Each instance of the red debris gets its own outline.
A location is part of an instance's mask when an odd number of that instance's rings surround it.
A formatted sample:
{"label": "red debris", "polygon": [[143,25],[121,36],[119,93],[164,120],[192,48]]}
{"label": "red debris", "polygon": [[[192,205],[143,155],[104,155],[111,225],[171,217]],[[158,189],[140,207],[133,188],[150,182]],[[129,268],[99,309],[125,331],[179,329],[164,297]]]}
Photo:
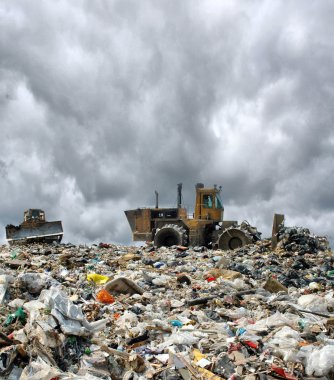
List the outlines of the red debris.
{"label": "red debris", "polygon": [[287,372],[284,369],[273,364],[272,365],[271,370],[280,376],[288,380],[299,380],[294,375]]}

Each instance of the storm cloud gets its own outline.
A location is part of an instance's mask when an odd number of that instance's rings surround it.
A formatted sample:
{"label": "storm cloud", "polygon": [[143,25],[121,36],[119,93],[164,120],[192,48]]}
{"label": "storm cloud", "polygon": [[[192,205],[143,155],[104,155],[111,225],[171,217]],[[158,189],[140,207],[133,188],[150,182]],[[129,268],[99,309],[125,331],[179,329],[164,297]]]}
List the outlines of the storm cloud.
{"label": "storm cloud", "polygon": [[221,185],[226,219],[246,219],[268,235],[274,212],[285,213],[288,225],[308,226],[314,233],[327,234],[333,242],[334,206],[334,130],[333,126],[334,114],[334,3],[330,1],[184,1],[135,1],[127,0],[93,1],[30,1],[0,1],[0,198],[1,242],[5,241],[4,227],[8,223],[18,224],[22,219],[23,209],[43,208],[48,220],[61,219],[64,225],[64,240],[85,243],[103,241],[129,243],[132,235],[122,210],[154,204],[154,190],[159,190],[161,206],[176,205],[176,183],[183,182],[185,204],[192,213],[194,198],[194,185],[198,182]]}

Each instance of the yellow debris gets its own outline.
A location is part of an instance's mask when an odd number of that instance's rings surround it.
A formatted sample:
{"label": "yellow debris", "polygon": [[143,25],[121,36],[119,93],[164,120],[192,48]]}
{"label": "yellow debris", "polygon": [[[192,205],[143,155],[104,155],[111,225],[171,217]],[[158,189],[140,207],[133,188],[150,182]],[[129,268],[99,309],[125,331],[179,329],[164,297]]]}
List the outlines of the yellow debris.
{"label": "yellow debris", "polygon": [[95,284],[100,285],[104,284],[109,281],[110,278],[106,276],[94,273],[89,273],[91,274],[87,274],[87,280],[89,281],[93,281]]}

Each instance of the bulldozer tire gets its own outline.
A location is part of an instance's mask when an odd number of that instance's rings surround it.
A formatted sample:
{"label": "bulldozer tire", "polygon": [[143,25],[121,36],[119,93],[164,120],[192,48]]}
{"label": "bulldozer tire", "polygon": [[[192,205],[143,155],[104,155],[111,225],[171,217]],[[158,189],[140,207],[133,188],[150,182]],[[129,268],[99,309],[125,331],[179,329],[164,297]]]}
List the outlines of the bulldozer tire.
{"label": "bulldozer tire", "polygon": [[218,248],[224,250],[232,250],[243,247],[244,246],[251,243],[252,241],[249,235],[248,235],[243,231],[237,228],[230,228],[222,233],[219,237],[218,240]]}
{"label": "bulldozer tire", "polygon": [[156,233],[154,237],[154,245],[158,248],[162,246],[169,247],[173,246],[174,245],[187,245],[187,239],[186,230],[180,226],[172,224],[168,224],[161,227],[163,228],[157,229]]}

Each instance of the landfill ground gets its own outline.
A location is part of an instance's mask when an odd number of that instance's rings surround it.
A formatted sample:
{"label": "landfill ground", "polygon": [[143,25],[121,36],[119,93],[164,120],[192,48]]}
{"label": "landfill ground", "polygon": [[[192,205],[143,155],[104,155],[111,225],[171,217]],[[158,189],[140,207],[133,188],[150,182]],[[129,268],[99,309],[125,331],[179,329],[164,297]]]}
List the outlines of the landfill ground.
{"label": "landfill ground", "polygon": [[20,380],[109,379],[204,379],[208,380],[227,379],[334,379],[334,267],[333,254],[326,239],[311,235],[308,230],[300,228],[284,228],[280,234],[280,241],[276,249],[272,250],[270,240],[264,240],[234,251],[213,250],[202,247],[187,248],[178,246],[156,249],[148,244],[140,248],[105,244],[89,246],[64,244],[16,246],[0,246],[0,350],[0,379]]}

